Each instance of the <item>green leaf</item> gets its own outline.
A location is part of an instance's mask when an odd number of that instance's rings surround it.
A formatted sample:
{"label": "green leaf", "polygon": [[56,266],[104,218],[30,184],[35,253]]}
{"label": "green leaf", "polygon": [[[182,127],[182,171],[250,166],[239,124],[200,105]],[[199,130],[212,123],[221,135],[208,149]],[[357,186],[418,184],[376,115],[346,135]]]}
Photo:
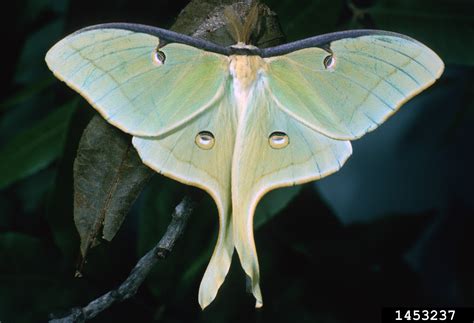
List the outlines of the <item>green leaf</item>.
{"label": "green leaf", "polygon": [[258,205],[255,214],[254,226],[256,229],[260,227],[285,208],[286,205],[295,197],[300,193],[303,186],[300,185],[296,186],[283,188],[272,191],[265,195]]}
{"label": "green leaf", "polygon": [[14,137],[0,149],[0,181],[0,189],[4,188],[15,182],[28,176],[44,168],[61,155],[65,137],[71,116],[77,105],[77,100],[72,100],[43,119],[38,122],[32,127],[22,132]]}
{"label": "green leaf", "polygon": [[19,23],[25,24],[30,23],[41,17],[39,16],[46,11],[52,11],[56,13],[56,14],[60,14],[64,15],[69,4],[69,0],[27,0],[22,11],[22,15],[20,16]]}
{"label": "green leaf", "polygon": [[0,234],[0,273],[5,274],[13,274],[18,272],[29,273],[35,273],[46,272],[51,269],[52,263],[43,263],[42,266],[38,266],[38,263],[41,258],[48,258],[50,257],[42,245],[40,240],[34,237],[25,234],[14,232],[6,232]]}
{"label": "green leaf", "polygon": [[36,82],[27,87],[25,87],[9,96],[7,99],[0,103],[0,111],[3,111],[17,105],[25,103],[29,100],[39,95],[46,89],[56,81],[53,77],[47,77]]}
{"label": "green leaf", "polygon": [[87,295],[87,290],[94,290],[86,281],[74,280],[70,272],[64,272],[58,260],[58,253],[48,248],[49,244],[36,237],[16,232],[5,232],[0,234],[0,319],[4,322],[37,322],[46,320],[47,314],[58,308],[66,308],[83,301],[79,295]]}
{"label": "green leaf", "polygon": [[[14,187],[17,195],[21,202],[22,209],[24,213],[29,215],[34,214],[35,210],[44,206],[45,199],[49,196],[49,194],[54,188],[54,184],[57,172],[56,168],[47,168],[38,172],[31,176],[26,180],[20,182]],[[29,223],[35,223],[34,221],[30,220]]]}
{"label": "green leaf", "polygon": [[[187,228],[173,252],[165,261],[154,267],[147,278],[147,285],[154,296],[170,298],[170,294],[178,290],[177,283],[183,278],[183,272],[195,264],[198,257],[202,254],[206,254],[206,264],[209,259],[211,251],[209,241],[214,240],[217,235],[213,226],[217,223],[217,208],[213,209],[213,202],[209,196],[205,196],[208,203],[200,203],[192,212]],[[186,193],[187,187],[184,185],[160,175],[154,177],[143,193],[140,199],[138,235],[138,255],[142,256],[156,245],[164,233],[170,221],[173,210]],[[213,223],[211,217],[214,217],[215,223]]]}
{"label": "green leaf", "polygon": [[[0,283],[2,287],[0,290],[0,315],[2,320],[8,319],[3,315],[8,315],[11,320],[13,315],[17,314],[16,320],[26,322],[27,318],[32,319],[31,314],[23,313],[28,311],[21,311],[19,307],[23,304],[17,300],[25,298],[25,291],[30,292],[28,284],[31,283],[32,277],[37,277],[49,269],[51,269],[51,263],[45,262],[42,264],[41,259],[50,259],[42,246],[39,239],[21,233],[9,232],[0,234]],[[21,277],[17,277],[19,273],[21,273]],[[19,295],[21,290],[23,295]]]}
{"label": "green leaf", "polygon": [[472,12],[472,0],[439,0],[435,1],[429,0],[410,1],[406,0],[401,1],[395,0],[378,0],[374,6],[367,9],[366,12],[372,18],[376,28],[394,31],[402,33],[412,37],[424,43],[434,50],[447,63],[467,65],[474,65],[474,57],[472,53],[474,50],[474,41],[472,41],[474,33],[474,16]]}
{"label": "green leaf", "polygon": [[37,81],[50,75],[50,72],[44,62],[44,56],[47,51],[61,35],[63,33],[64,25],[64,21],[61,19],[57,19],[34,32],[29,36],[25,42],[18,61],[15,76],[15,82],[22,84],[25,84]]}
{"label": "green leaf", "polygon": [[160,175],[155,177],[150,182],[143,194],[141,200],[141,206],[139,209],[138,246],[138,255],[142,256],[155,246],[158,242],[160,238],[164,233],[171,219],[171,215],[175,207],[183,196],[184,185]]}
{"label": "green leaf", "polygon": [[298,1],[297,5],[293,0],[268,0],[264,2],[277,14],[281,25],[285,34],[289,40],[295,40],[333,31],[337,24],[342,6],[344,1],[340,0],[308,0]]}

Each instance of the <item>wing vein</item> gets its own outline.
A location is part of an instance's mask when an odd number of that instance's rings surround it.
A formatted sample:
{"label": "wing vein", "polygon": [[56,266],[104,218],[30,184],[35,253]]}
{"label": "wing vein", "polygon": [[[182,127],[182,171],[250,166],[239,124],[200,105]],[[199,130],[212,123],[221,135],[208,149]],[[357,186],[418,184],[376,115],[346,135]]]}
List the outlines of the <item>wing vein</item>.
{"label": "wing vein", "polygon": [[422,67],[431,77],[436,78],[434,74],[423,64],[419,61],[416,59],[421,56],[422,52],[421,50],[415,57],[410,56],[407,54],[401,51],[391,47],[385,46],[384,45],[377,43],[373,43],[376,45],[382,47],[386,49],[391,50],[400,54],[408,58],[416,63]]}
{"label": "wing vein", "polygon": [[420,82],[416,79],[410,74],[403,69],[400,68],[396,65],[378,57],[372,55],[364,52],[354,51],[347,50],[346,52],[352,55],[364,56],[381,62],[391,66],[400,71],[411,79],[419,86],[421,86]]}

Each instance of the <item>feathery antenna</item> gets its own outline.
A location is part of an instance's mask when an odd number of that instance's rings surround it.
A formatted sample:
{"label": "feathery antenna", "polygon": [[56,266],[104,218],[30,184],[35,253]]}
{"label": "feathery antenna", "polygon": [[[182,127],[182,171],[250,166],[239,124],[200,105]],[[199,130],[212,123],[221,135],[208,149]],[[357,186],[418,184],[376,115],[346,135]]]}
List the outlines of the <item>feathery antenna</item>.
{"label": "feathery antenna", "polygon": [[226,27],[229,32],[233,38],[237,42],[241,42],[247,44],[249,43],[252,33],[255,29],[257,25],[259,16],[259,5],[258,1],[253,1],[247,14],[245,18],[245,23],[241,23],[243,22],[232,6],[227,6],[224,10],[224,15],[227,21]]}
{"label": "feathery antenna", "polygon": [[257,25],[259,16],[259,5],[257,1],[254,1],[251,6],[246,18],[245,22],[243,26],[243,42],[247,44],[249,43],[252,33],[255,29]]}
{"label": "feathery antenna", "polygon": [[242,42],[244,41],[243,36],[243,26],[241,21],[234,9],[230,6],[227,6],[224,10],[224,15],[227,21],[226,27],[229,32],[236,42]]}

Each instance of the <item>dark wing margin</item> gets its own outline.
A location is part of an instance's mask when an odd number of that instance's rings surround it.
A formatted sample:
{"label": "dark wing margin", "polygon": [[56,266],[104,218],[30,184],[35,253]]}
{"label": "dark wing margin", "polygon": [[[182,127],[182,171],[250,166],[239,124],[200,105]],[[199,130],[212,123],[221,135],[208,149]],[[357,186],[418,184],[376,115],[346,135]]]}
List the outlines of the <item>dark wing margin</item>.
{"label": "dark wing margin", "polygon": [[263,49],[260,49],[262,57],[280,56],[298,50],[311,47],[317,47],[324,48],[328,47],[331,42],[346,38],[355,38],[370,35],[380,35],[393,36],[407,39],[414,42],[419,43],[418,41],[405,35],[394,32],[380,30],[366,29],[355,29],[324,34],[300,40],[277,46]]}
{"label": "dark wing margin", "polygon": [[342,31],[324,34],[304,39],[281,45],[262,49],[258,48],[252,49],[231,47],[233,46],[225,47],[206,40],[197,38],[172,31],[152,26],[132,23],[105,23],[91,26],[78,30],[74,34],[97,29],[121,29],[141,33],[149,34],[158,37],[166,43],[179,43],[192,46],[201,49],[223,55],[258,55],[262,57],[269,57],[283,55],[301,49],[311,47],[328,47],[331,42],[346,38],[354,38],[369,35],[383,35],[400,37],[419,43],[418,41],[405,35],[389,31],[366,29],[361,29]]}
{"label": "dark wing margin", "polygon": [[92,30],[101,29],[120,29],[127,30],[139,33],[143,33],[155,36],[167,43],[179,43],[192,46],[197,48],[227,56],[233,54],[231,48],[218,45],[212,42],[205,40],[193,37],[172,31],[152,26],[132,23],[105,23],[91,26],[78,30],[73,34],[76,34]]}

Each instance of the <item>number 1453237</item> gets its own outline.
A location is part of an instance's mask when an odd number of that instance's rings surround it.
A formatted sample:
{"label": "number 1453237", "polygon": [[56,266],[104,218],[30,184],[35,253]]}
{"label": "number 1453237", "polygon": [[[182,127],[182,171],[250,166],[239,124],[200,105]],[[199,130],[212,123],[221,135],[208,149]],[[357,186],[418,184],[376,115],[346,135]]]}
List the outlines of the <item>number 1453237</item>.
{"label": "number 1453237", "polygon": [[474,323],[474,308],[427,309],[428,308],[384,308],[382,311],[382,323],[394,323],[418,321],[425,322],[439,322],[462,323]]}

